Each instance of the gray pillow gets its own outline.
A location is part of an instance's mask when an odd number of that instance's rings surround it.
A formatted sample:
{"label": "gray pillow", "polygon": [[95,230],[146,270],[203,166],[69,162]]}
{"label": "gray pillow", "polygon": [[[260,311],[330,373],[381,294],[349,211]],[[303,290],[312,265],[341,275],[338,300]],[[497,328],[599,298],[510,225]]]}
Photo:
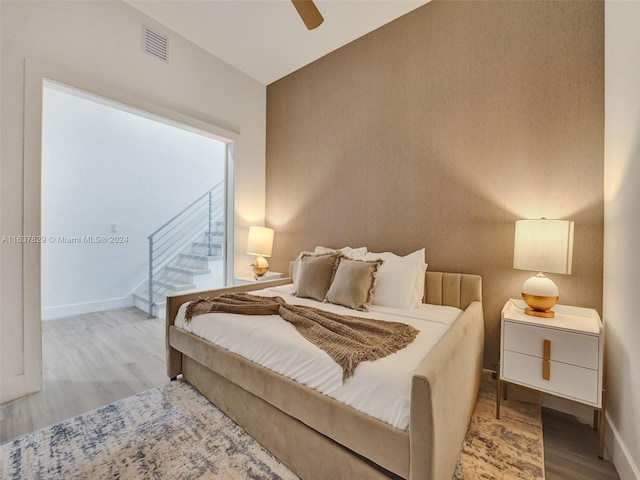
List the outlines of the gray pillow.
{"label": "gray pillow", "polygon": [[354,260],[345,258],[340,258],[339,262],[329,289],[326,295],[325,301],[331,303],[345,306],[356,310],[367,311],[372,299],[375,286],[376,276],[379,268],[383,260],[369,261]]}
{"label": "gray pillow", "polygon": [[301,257],[298,269],[298,275],[297,288],[294,294],[300,297],[311,298],[316,300],[323,301],[330,286],[336,263],[342,254],[336,253],[317,255],[304,253]]}

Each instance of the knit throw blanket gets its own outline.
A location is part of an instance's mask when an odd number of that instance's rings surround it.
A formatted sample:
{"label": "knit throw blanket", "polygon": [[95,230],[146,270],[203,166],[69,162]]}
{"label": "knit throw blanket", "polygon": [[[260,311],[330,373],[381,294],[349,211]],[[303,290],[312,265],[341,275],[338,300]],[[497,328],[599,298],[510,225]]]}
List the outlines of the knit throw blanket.
{"label": "knit throw blanket", "polygon": [[360,362],[383,358],[404,348],[414,340],[420,330],[406,324],[337,314],[312,307],[287,304],[282,297],[266,297],[256,296],[245,293],[231,293],[212,298],[201,298],[190,303],[186,308],[185,320],[188,324],[193,316],[206,313],[221,312],[250,315],[279,315],[285,320],[291,323],[302,336],[326,352],[343,369],[343,382],[353,375],[355,369]]}

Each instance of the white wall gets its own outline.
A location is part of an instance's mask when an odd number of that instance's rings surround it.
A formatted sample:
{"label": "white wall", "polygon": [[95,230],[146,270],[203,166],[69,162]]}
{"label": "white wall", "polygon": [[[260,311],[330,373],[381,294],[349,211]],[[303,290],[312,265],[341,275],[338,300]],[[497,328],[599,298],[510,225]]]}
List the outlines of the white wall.
{"label": "white wall", "polygon": [[[212,125],[235,137],[235,266],[241,273],[248,272],[248,257],[243,253],[248,225],[264,222],[265,172],[265,127],[266,93],[264,86],[159,25],[125,3],[117,1],[94,2],[30,1],[26,2],[0,2],[1,88],[1,126],[0,231],[2,235],[38,234],[40,229],[40,124],[42,76],[187,123],[191,120],[201,129]],[[40,245],[1,244],[0,295],[2,299],[0,314],[0,403],[39,389],[41,382]],[[141,51],[143,23],[169,36],[171,61],[167,64]]]}
{"label": "white wall", "polygon": [[637,303],[640,296],[640,250],[637,245],[640,238],[640,28],[640,2],[609,1],[605,3],[605,235],[603,316],[605,324],[606,358],[607,418],[609,426],[607,447],[622,480],[640,479],[640,316]]}
{"label": "white wall", "polygon": [[[45,86],[43,102],[41,234],[48,240],[41,247],[41,294],[43,319],[57,318],[110,308],[117,308],[133,305],[132,291],[148,277],[148,235],[214,186],[225,180],[226,144],[210,137],[149,119],[59,87],[55,85]],[[115,240],[107,243],[92,243],[102,237]]]}

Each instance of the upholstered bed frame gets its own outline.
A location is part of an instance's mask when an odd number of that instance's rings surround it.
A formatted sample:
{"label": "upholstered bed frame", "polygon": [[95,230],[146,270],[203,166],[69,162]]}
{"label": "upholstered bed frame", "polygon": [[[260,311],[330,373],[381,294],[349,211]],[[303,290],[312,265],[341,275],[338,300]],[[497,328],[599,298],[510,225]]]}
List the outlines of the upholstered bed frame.
{"label": "upholstered bed frame", "polygon": [[203,292],[172,296],[167,299],[167,374],[172,378],[181,375],[303,479],[367,479],[400,478],[415,480],[451,480],[479,388],[483,355],[484,333],[481,278],[476,275],[433,272],[427,272],[424,302],[461,308],[464,312],[420,364],[413,377],[412,384],[409,431],[402,431],[269,370],[174,326],[174,321],[181,304],[205,296],[211,296],[227,292],[250,291],[292,282],[290,278]]}

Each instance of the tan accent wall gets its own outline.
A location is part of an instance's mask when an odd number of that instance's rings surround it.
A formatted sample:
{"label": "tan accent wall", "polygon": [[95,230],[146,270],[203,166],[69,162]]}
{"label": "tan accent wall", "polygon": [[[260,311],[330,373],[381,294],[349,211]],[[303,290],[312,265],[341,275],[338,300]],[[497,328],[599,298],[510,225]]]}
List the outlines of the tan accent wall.
{"label": "tan accent wall", "polygon": [[317,245],[367,247],[372,251],[390,250],[402,255],[425,246],[430,270],[476,273],[483,276],[486,335],[485,367],[493,366],[498,357],[500,309],[510,296],[519,297],[521,285],[531,273],[512,269],[514,221],[521,218],[564,218],[576,221],[573,272],[571,276],[552,275],[560,290],[562,303],[602,308],[603,237],[604,27],[603,2],[554,2],[440,1],[436,0],[268,86],[267,93],[267,224],[276,230],[271,266],[273,271],[286,271],[288,261],[300,251]]}

